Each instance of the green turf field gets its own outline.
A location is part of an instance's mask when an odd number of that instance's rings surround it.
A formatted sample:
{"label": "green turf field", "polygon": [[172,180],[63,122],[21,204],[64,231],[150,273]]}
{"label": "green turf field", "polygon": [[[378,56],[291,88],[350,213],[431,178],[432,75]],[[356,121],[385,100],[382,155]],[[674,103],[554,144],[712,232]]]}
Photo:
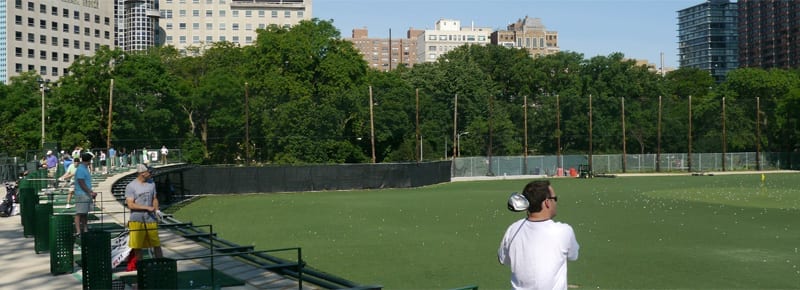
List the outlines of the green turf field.
{"label": "green turf field", "polygon": [[[800,288],[800,174],[767,174],[764,187],[760,175],[598,178],[592,179],[553,179],[553,185],[559,198],[558,220],[572,224],[581,247],[579,260],[569,264],[569,283],[580,288],[682,288],[705,289]],[[278,194],[230,195],[205,197],[179,210],[175,217],[198,224],[213,224],[220,237],[244,245],[254,245],[257,250],[300,246],[310,266],[364,284],[377,284],[389,289],[448,289],[471,285],[486,289],[509,289],[509,269],[497,263],[496,252],[502,235],[509,224],[524,216],[505,209],[509,192],[520,191],[527,180],[450,183],[414,189]]]}

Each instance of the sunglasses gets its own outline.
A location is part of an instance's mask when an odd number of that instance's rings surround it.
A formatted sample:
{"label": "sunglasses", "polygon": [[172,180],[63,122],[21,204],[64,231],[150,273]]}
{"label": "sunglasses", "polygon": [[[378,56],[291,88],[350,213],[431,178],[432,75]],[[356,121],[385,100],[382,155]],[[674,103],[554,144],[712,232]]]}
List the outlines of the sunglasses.
{"label": "sunglasses", "polygon": [[552,197],[547,197],[547,199],[551,199],[557,202],[558,200],[558,196],[550,196]]}

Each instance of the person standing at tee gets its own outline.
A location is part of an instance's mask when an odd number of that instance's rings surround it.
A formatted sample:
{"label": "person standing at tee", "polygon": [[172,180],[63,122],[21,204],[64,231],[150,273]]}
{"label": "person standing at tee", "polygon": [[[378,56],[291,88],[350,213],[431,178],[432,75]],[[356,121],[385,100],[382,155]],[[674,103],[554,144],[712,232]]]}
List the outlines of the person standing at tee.
{"label": "person standing at tee", "polygon": [[137,167],[138,176],[126,186],[125,192],[126,204],[131,212],[128,227],[130,231],[129,246],[134,251],[134,257],[137,261],[142,259],[142,249],[149,248],[154,248],[154,253],[156,258],[163,257],[157,226],[158,224],[159,206],[154,183],[149,183],[150,173],[149,169],[143,164],[139,164]]}
{"label": "person standing at tee", "polygon": [[88,166],[92,159],[92,155],[88,153],[83,153],[81,156],[81,161],[76,169],[74,179],[75,212],[74,223],[76,231],[76,236],[88,231],[88,213],[93,207],[93,200],[96,195],[92,188],[92,181],[90,172]]}
{"label": "person standing at tee", "polygon": [[528,214],[525,218],[515,222],[508,227],[498,250],[498,259],[501,264],[511,267],[511,283],[513,289],[567,289],[567,261],[577,260],[579,248],[573,229],[570,225],[551,220],[556,216],[558,199],[548,180],[528,182],[523,191],[524,197],[529,201]]}

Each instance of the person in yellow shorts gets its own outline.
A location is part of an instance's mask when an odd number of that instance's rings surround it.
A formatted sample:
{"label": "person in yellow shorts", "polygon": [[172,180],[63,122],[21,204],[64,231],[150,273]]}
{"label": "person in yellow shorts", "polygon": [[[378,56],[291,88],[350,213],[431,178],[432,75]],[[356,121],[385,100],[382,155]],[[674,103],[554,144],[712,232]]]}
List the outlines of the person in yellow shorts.
{"label": "person in yellow shorts", "polygon": [[131,212],[128,227],[130,231],[129,246],[132,250],[136,261],[142,261],[142,249],[153,248],[154,254],[156,258],[161,258],[163,255],[158,234],[158,216],[160,215],[159,206],[154,183],[147,182],[151,175],[149,170],[144,164],[139,164],[137,167],[138,176],[126,186],[125,194],[126,204]]}

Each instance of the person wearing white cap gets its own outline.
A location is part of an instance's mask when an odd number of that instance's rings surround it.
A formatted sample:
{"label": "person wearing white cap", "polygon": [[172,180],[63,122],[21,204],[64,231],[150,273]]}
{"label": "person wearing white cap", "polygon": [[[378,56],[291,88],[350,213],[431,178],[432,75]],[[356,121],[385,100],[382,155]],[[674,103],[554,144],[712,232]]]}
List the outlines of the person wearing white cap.
{"label": "person wearing white cap", "polygon": [[154,183],[149,183],[148,180],[151,176],[149,168],[143,164],[139,164],[137,167],[138,176],[126,186],[125,192],[126,204],[131,213],[128,225],[130,231],[129,246],[134,251],[134,259],[138,261],[142,259],[142,254],[141,249],[148,248],[153,248],[156,259],[163,257],[157,226],[161,213],[159,209],[159,204]]}

